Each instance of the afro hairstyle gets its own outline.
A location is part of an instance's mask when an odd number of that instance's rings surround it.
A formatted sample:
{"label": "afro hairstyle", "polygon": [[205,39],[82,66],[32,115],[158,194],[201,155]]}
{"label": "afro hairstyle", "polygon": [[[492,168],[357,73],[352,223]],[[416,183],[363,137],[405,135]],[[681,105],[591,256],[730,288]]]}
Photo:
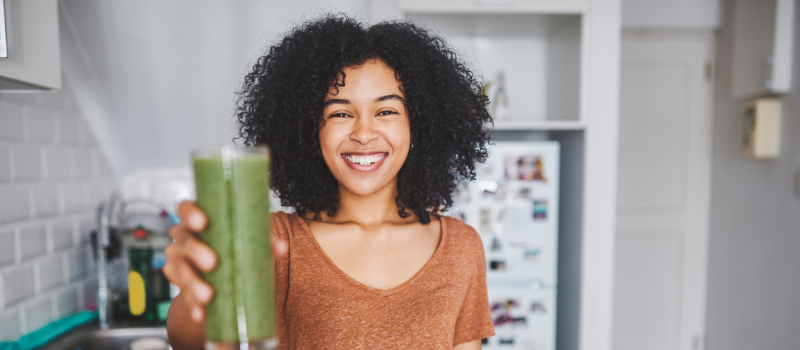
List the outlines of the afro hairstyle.
{"label": "afro hairstyle", "polygon": [[260,57],[246,76],[238,96],[236,111],[239,135],[246,145],[265,144],[271,148],[271,184],[283,206],[292,208],[301,215],[312,212],[317,220],[322,212],[334,217],[338,208],[338,184],[320,154],[319,130],[322,125],[323,102],[330,89],[346,82],[343,68],[358,66],[371,59],[379,59],[394,71],[406,97],[406,106],[410,121],[412,147],[397,176],[398,196],[395,201],[401,217],[407,217],[412,210],[425,225],[453,204],[452,197],[460,184],[475,179],[475,164],[486,159],[492,120],[487,110],[488,99],[482,92],[482,84],[443,39],[416,25],[402,21],[385,22],[368,26],[344,15],[329,14],[304,23],[290,31],[276,44]]}

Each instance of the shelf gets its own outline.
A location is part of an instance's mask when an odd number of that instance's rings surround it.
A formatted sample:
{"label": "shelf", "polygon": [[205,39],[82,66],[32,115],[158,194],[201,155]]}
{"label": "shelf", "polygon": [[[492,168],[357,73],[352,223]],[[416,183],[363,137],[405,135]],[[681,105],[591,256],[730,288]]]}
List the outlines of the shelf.
{"label": "shelf", "polygon": [[539,130],[543,131],[556,130],[583,130],[586,128],[586,124],[580,121],[564,120],[539,120],[535,121],[496,121],[494,124],[494,130],[503,131],[516,131]]}
{"label": "shelf", "polygon": [[498,81],[504,81],[505,99],[501,99],[496,88],[488,89],[487,94],[491,102],[507,101],[508,119],[539,121],[574,121],[581,115],[580,78],[582,15],[569,15],[470,13],[407,13],[404,18],[421,25],[444,37],[464,61],[483,82],[495,87]]}
{"label": "shelf", "polygon": [[396,5],[399,10],[406,13],[494,13],[539,14],[581,14],[585,12],[587,7],[587,1],[583,0],[441,0],[437,1],[423,0],[397,0]]}

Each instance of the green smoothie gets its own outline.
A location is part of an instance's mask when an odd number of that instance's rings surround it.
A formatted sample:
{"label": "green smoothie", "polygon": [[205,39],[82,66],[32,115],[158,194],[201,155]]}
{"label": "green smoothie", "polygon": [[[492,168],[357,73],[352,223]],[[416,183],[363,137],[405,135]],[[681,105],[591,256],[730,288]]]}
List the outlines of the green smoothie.
{"label": "green smoothie", "polygon": [[222,344],[234,344],[242,342],[257,343],[275,337],[273,267],[270,237],[269,206],[269,156],[266,148],[235,149],[231,147],[205,151],[195,151],[193,157],[198,205],[208,217],[208,226],[200,236],[203,241],[216,251],[218,258],[217,268],[204,276],[214,290],[214,298],[206,307],[207,342]]}

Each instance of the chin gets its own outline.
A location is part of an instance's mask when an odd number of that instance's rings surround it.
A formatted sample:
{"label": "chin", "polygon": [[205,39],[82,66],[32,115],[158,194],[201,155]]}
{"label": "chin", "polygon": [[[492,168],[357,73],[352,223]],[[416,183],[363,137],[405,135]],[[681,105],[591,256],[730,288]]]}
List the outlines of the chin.
{"label": "chin", "polygon": [[368,180],[366,181],[353,181],[353,183],[346,183],[342,184],[348,191],[356,195],[361,196],[367,196],[375,194],[384,189],[387,184],[378,184]]}

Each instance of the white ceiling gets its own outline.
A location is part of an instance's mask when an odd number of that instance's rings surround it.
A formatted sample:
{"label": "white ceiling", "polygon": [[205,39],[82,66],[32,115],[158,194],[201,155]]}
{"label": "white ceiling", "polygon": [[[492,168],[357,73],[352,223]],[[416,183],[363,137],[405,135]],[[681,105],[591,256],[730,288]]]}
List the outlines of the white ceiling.
{"label": "white ceiling", "polygon": [[235,103],[235,92],[248,69],[260,54],[294,24],[326,11],[342,11],[360,18],[366,9],[364,0],[245,1],[177,0],[105,1],[101,0],[61,0],[60,17],[62,63],[65,77],[118,177],[122,177],[140,168],[189,166],[189,150],[195,146],[230,142],[235,133],[232,115]]}

